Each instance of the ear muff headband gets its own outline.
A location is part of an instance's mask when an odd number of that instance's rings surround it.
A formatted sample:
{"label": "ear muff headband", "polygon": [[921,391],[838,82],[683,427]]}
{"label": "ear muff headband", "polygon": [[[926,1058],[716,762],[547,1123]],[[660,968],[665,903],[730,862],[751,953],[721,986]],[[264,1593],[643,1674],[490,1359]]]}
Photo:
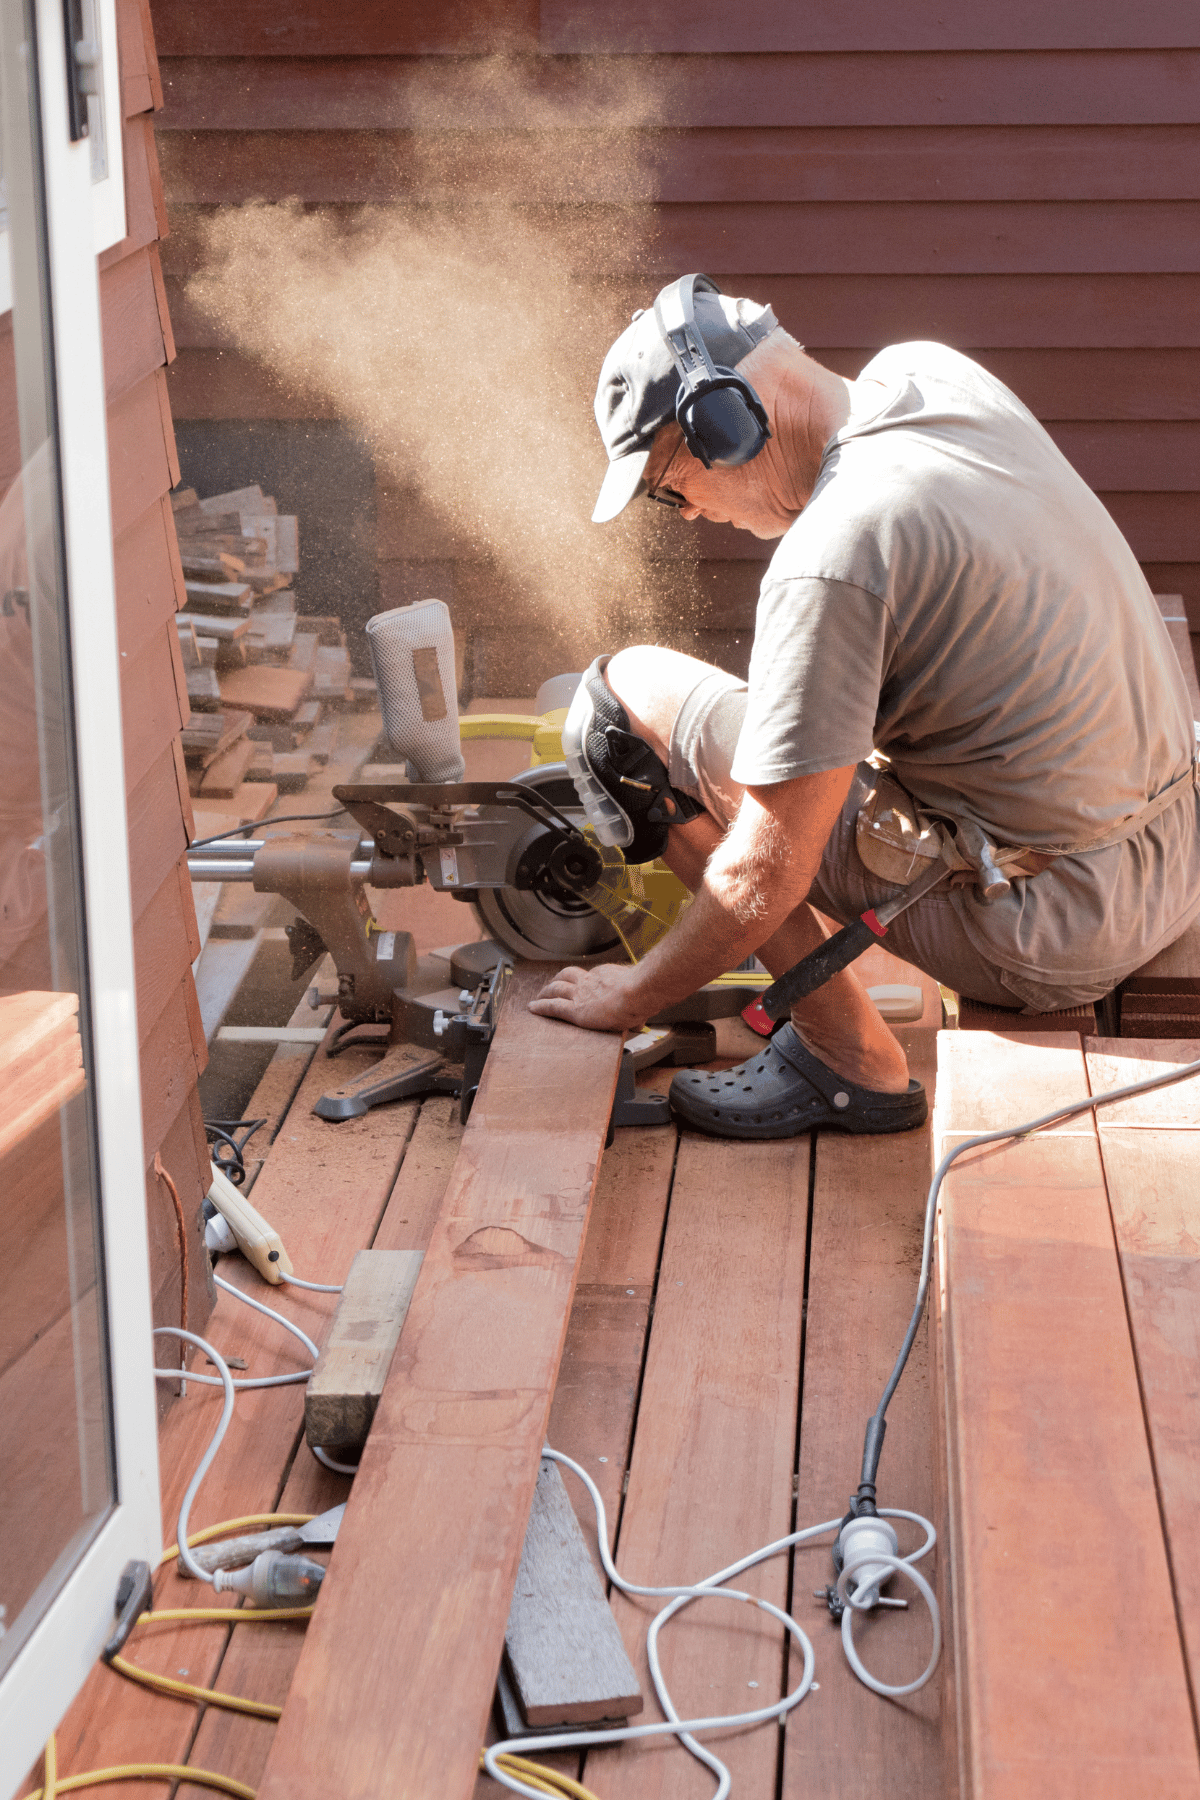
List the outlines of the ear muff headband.
{"label": "ear muff headband", "polygon": [[706,467],[740,467],[758,455],[771,435],[765,409],[750,383],[733,370],[714,365],[695,319],[695,292],[721,292],[709,277],[696,273],[684,277],[658,295],[654,305],[655,319],[682,381],[676,400],[676,417],[690,451]]}

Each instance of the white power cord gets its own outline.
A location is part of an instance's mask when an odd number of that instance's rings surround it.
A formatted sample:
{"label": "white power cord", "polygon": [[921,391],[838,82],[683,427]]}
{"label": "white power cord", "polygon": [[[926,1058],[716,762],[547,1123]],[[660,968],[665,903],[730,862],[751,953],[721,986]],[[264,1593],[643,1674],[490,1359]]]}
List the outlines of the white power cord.
{"label": "white power cord", "polygon": [[322,1284],[303,1279],[281,1270],[277,1271],[279,1282],[310,1291],[324,1293],[340,1293],[344,1290],[342,1284]]}
{"label": "white power cord", "polygon": [[155,1329],[153,1336],[170,1335],[198,1348],[211,1358],[219,1373],[218,1378],[196,1378],[181,1370],[155,1370],[156,1377],[174,1379],[202,1379],[218,1381],[225,1389],[224,1405],[217,1427],[183,1496],[177,1521],[177,1539],[179,1559],[195,1579],[212,1583],[212,1576],[197,1563],[188,1546],[188,1524],[191,1507],[198,1489],[220,1446],[232,1416],[235,1397],[235,1384],[225,1360],[217,1349],[197,1334],[177,1327],[161,1327]]}
{"label": "white power cord", "polygon": [[[514,1792],[537,1800],[538,1791],[501,1768],[496,1759],[503,1755],[612,1744],[672,1734],[718,1778],[714,1800],[726,1800],[732,1782],[728,1768],[696,1739],[695,1733],[743,1728],[782,1718],[805,1698],[812,1686],[815,1669],[813,1646],[799,1624],[780,1608],[754,1595],[722,1585],[745,1570],[792,1547],[843,1528],[841,1517],[795,1532],[754,1552],[694,1585],[658,1587],[631,1583],[619,1574],[609,1552],[606,1513],[602,1497],[588,1473],[570,1458],[546,1446],[542,1455],[571,1470],[586,1485],[596,1513],[598,1550],[611,1584],[630,1596],[663,1597],[669,1600],[652,1621],[647,1636],[647,1657],[657,1699],[665,1717],[663,1722],[588,1732],[568,1732],[510,1739],[487,1748],[484,1762],[491,1777]],[[667,1621],[693,1600],[728,1598],[758,1607],[782,1625],[801,1649],[804,1667],[799,1683],[778,1702],[747,1712],[687,1720],[681,1719],[663,1677],[658,1652],[658,1636]],[[837,1588],[848,1606],[843,1616],[843,1643],[850,1642],[851,1667],[877,1692],[887,1695],[910,1694],[929,1680],[940,1654],[940,1616],[932,1587],[914,1566],[937,1542],[933,1524],[914,1513],[881,1509],[881,1516],[907,1519],[924,1527],[925,1541],[906,1558],[896,1557],[873,1543],[847,1557]],[[894,1569],[912,1579],[929,1607],[934,1633],[934,1651],[926,1670],[915,1682],[894,1689],[869,1676],[854,1650],[848,1624],[853,1610],[869,1611],[878,1598],[878,1583]],[[850,1587],[857,1570],[867,1576],[865,1596],[856,1603]]]}

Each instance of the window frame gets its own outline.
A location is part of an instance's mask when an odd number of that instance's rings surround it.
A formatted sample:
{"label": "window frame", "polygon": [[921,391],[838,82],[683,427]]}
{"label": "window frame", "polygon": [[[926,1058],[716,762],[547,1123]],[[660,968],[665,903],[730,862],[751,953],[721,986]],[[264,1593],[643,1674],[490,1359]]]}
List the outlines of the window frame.
{"label": "window frame", "polygon": [[[122,240],[127,233],[123,151],[123,111],[116,9],[116,0],[93,0],[101,48],[101,82],[107,171],[104,177],[90,182],[92,250],[97,256]],[[12,310],[12,291],[9,236],[5,213],[0,213],[0,317]],[[60,73],[60,84],[65,84],[65,60]],[[64,43],[64,29],[59,28],[58,43]],[[83,145],[90,159],[90,145]],[[39,25],[43,8],[38,5]]]}

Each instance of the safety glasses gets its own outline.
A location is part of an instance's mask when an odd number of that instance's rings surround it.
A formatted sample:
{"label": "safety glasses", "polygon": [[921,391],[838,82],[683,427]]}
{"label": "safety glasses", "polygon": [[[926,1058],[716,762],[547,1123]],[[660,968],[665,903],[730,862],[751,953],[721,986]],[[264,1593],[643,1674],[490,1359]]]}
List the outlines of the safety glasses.
{"label": "safety glasses", "polygon": [[661,486],[656,489],[648,491],[647,497],[659,503],[674,509],[679,509],[688,504],[686,497],[670,487]]}

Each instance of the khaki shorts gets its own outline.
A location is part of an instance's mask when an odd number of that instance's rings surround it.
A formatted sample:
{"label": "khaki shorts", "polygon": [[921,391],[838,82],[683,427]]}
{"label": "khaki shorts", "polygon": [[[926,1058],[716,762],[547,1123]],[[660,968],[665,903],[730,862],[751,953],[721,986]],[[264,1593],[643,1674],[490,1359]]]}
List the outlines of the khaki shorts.
{"label": "khaki shorts", "polygon": [[[967,937],[953,893],[946,891],[927,895],[898,917],[887,930],[886,949],[957,992],[985,1004],[1030,1012],[1054,1011],[1101,997],[1096,988],[1056,987],[1015,974],[988,960]],[[699,800],[717,823],[726,829],[738,810],[744,789],[730,774],[747,703],[747,684],[721,671],[712,671],[693,688],[681,706],[672,731],[669,756],[670,783]],[[861,763],[828,842],[809,899],[818,910],[840,924],[849,923],[870,908],[904,892],[868,871],[856,848],[856,817],[875,781],[875,771]]]}

